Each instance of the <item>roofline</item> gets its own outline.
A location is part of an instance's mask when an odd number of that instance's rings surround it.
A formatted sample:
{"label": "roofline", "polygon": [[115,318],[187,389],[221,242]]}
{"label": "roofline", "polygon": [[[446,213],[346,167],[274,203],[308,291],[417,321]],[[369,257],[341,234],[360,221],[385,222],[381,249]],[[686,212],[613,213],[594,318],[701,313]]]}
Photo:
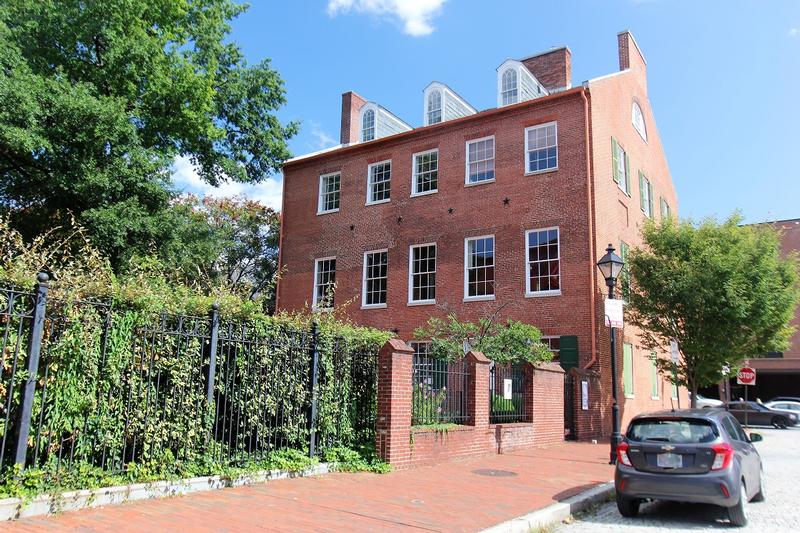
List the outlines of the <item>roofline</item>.
{"label": "roofline", "polygon": [[310,162],[335,153],[336,155],[349,154],[365,148],[371,148],[409,137],[424,131],[425,133],[452,128],[470,121],[510,112],[528,107],[533,107],[545,103],[579,94],[589,90],[581,86],[511,105],[481,111],[477,113],[427,126],[424,126],[370,141],[342,146],[337,149],[332,149],[299,156],[286,161],[283,165],[284,169],[289,166]]}
{"label": "roofline", "polygon": [[769,220],[760,222],[756,222],[748,224],[743,224],[743,226],[748,226],[763,225],[780,223],[793,222],[800,222],[800,218],[789,218],[791,219]]}
{"label": "roofline", "polygon": [[567,50],[571,54],[571,50],[568,46],[564,45],[562,46],[554,47],[549,50],[541,52],[528,56],[527,56],[519,61],[523,61],[548,54],[562,50]]}

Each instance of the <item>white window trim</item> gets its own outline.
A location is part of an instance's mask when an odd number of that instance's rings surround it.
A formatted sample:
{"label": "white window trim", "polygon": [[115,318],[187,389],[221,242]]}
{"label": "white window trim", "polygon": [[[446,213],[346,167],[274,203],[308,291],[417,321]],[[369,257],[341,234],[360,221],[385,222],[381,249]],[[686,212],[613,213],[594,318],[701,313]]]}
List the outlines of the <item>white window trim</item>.
{"label": "white window trim", "polygon": [[489,295],[469,296],[468,293],[468,271],[469,273],[468,262],[469,258],[468,249],[469,241],[492,238],[495,262],[493,266],[496,274],[496,239],[494,234],[469,237],[464,239],[464,281],[463,288],[464,286],[463,301],[465,302],[478,301],[490,301],[496,299],[496,294]]}
{"label": "white window trim", "polygon": [[[644,118],[644,114],[638,102],[635,99],[632,103],[631,112],[631,122],[634,128],[638,133],[644,142],[648,145],[647,126],[646,122]],[[638,108],[640,115],[642,119],[642,128],[644,131],[640,130],[640,129],[636,123],[634,109]]]}
{"label": "white window trim", "polygon": [[334,209],[328,210],[322,210],[323,202],[323,187],[324,179],[332,176],[339,175],[340,177],[339,181],[340,185],[339,194],[339,203],[341,204],[341,172],[333,172],[329,173],[320,175],[319,180],[318,203],[318,208],[317,215],[328,214],[338,212],[340,208],[338,207]]}
{"label": "white window trim", "polygon": [[[495,182],[497,173],[496,163],[497,149],[497,145],[495,135],[491,135],[485,137],[467,140],[465,143],[465,178],[464,182],[466,187],[481,185]],[[470,144],[477,142],[485,141],[490,139],[493,140],[494,146],[494,155],[493,159],[495,162],[495,177],[489,180],[485,180],[473,182],[469,181],[470,174],[469,147]]]}
{"label": "white window trim", "polygon": [[408,280],[408,306],[425,305],[431,305],[436,303],[436,299],[418,300],[413,300],[413,252],[414,249],[428,246],[434,246],[436,255],[436,268],[433,273],[437,273],[439,265],[438,250],[438,246],[436,242],[431,242],[427,243],[423,243],[409,246],[409,257]]}
{"label": "white window trim", "polygon": [[[439,164],[440,159],[439,156],[439,148],[434,148],[426,151],[414,153],[412,156],[412,163],[411,192],[410,197],[426,196],[427,195],[438,193]],[[417,172],[416,157],[430,154],[435,152],[437,155],[437,188],[429,191],[421,192],[416,192],[416,184]]]}
{"label": "white window trim", "polygon": [[530,298],[556,296],[560,296],[562,293],[561,289],[544,291],[530,292],[530,279],[528,241],[528,237],[530,233],[535,232],[548,231],[555,228],[558,232],[559,242],[558,240],[559,254],[558,258],[559,264],[559,286],[563,288],[563,279],[560,266],[561,254],[561,235],[559,225],[550,227],[530,229],[525,231],[524,240],[525,281],[525,297]]}
{"label": "white window trim", "polygon": [[[444,90],[438,87],[434,87],[426,92],[424,100],[424,126],[439,124],[445,122],[444,117],[445,100]],[[440,114],[440,118],[439,122],[431,123],[429,120],[430,116],[429,114],[433,111],[437,111],[436,109],[430,110],[429,103],[432,96],[438,92],[439,96],[439,106],[438,110]]]}
{"label": "white window trim", "polygon": [[362,280],[362,288],[361,309],[373,309],[386,308],[388,301],[388,282],[387,285],[387,303],[377,304],[366,304],[367,286],[367,257],[369,254],[380,253],[387,253],[387,283],[388,281],[388,249],[378,249],[376,250],[371,250],[365,251],[363,257]]}
{"label": "white window trim", "polygon": [[[618,149],[621,150],[624,157],[620,160],[618,156],[618,172],[620,172],[620,178],[617,182],[618,187],[624,194],[630,198],[633,198],[630,190],[626,190],[625,186],[630,184],[631,180],[631,176],[628,175],[628,166],[625,161],[629,158],[627,152],[620,142],[615,139]],[[625,179],[623,179],[622,172],[625,172]],[[612,154],[612,158],[616,155]],[[631,189],[634,187],[630,186],[629,188]]]}
{"label": "white window trim", "polygon": [[[543,341],[547,339],[560,339],[561,335],[542,335],[539,339]],[[541,344],[545,344],[545,345],[551,353],[555,353],[555,351],[549,349],[549,344],[544,342]],[[560,349],[557,351],[560,352]]]}
{"label": "white window trim", "polygon": [[[640,208],[643,213],[647,218],[654,219],[654,202],[652,197],[653,191],[652,184],[646,174],[642,171],[642,184],[645,185],[647,192],[647,196],[646,201],[644,206],[640,206]],[[640,195],[642,194],[640,190]],[[650,211],[648,214],[648,210]]]}
{"label": "white window trim", "polygon": [[328,260],[337,260],[336,256],[326,256],[328,257],[315,258],[314,263],[314,270],[312,288],[312,311],[319,312],[328,312],[333,310],[333,308],[326,307],[324,308],[318,307],[317,302],[317,280],[319,264],[320,262]]}
{"label": "white window trim", "polygon": [[390,178],[389,182],[391,183],[393,171],[394,171],[391,158],[387,160],[380,161],[368,164],[368,170],[366,180],[367,183],[366,200],[365,206],[387,203],[391,201],[391,184],[390,186],[390,198],[375,201],[371,201],[370,198],[372,190],[371,187],[371,171],[372,167],[379,165],[388,163],[391,165],[390,174]]}
{"label": "white window trim", "polygon": [[[498,91],[498,107],[503,107],[516,104],[521,102],[520,77],[519,68],[515,65],[510,65],[503,69],[498,80],[499,84]],[[515,76],[515,82],[514,89],[516,92],[516,98],[514,102],[504,103],[504,93],[510,91],[504,91],[503,88],[504,77],[511,70]]]}
{"label": "white window trim", "polygon": [[[559,152],[558,148],[559,142],[557,121],[551,121],[546,123],[538,124],[524,128],[524,151],[523,172],[525,176],[535,175],[559,171]],[[533,171],[528,171],[528,154],[529,150],[528,141],[528,132],[531,130],[551,125],[551,124],[555,126],[556,144],[556,163],[555,167],[551,168]]]}

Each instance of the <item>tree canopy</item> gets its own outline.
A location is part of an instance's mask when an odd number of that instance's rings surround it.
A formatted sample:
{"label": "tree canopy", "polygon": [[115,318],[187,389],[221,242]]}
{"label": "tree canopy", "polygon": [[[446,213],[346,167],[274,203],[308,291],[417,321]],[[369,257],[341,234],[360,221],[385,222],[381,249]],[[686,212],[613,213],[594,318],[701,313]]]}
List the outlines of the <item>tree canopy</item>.
{"label": "tree canopy", "polygon": [[6,0],[0,4],[0,206],[28,239],[68,220],[72,213],[89,231],[93,243],[109,257],[116,270],[134,255],[146,253],[170,238],[171,165],[178,154],[189,157],[202,179],[214,186],[227,180],[258,182],[268,178],[289,155],[286,141],[297,132],[296,123],[282,124],[274,114],[286,102],[282,79],[266,60],[249,66],[239,46],[229,40],[229,22],[247,8],[230,0]]}
{"label": "tree canopy", "polygon": [[[792,332],[790,325],[799,298],[797,257],[780,258],[779,235],[768,226],[741,226],[741,216],[735,215],[720,224],[710,219],[700,223],[664,221],[659,225],[649,221],[643,229],[644,247],[631,250],[627,265],[631,281],[625,295],[629,323],[642,328],[642,340],[648,349],[668,349],[671,340],[677,341],[682,355],[676,369],[678,382],[691,389],[694,406],[698,387],[714,384],[736,372],[745,358],[757,357],[769,351],[778,351],[785,347]],[[656,359],[660,371],[672,382],[673,365],[670,360]]]}

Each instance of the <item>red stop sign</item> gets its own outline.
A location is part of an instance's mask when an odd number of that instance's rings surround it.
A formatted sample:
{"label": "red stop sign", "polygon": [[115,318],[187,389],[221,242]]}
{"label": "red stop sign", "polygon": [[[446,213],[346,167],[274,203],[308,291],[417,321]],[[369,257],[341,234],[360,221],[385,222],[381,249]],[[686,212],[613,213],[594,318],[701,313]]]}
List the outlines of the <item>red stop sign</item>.
{"label": "red stop sign", "polygon": [[737,383],[741,385],[754,385],[756,380],[756,372],[754,368],[748,367],[744,367],[739,370],[737,377]]}

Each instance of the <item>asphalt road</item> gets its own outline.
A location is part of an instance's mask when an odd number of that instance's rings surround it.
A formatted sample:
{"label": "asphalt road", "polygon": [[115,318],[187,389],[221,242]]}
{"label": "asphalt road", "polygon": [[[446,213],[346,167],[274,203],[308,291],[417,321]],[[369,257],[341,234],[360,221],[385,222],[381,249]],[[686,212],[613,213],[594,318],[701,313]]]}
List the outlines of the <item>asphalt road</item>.
{"label": "asphalt road", "polygon": [[[800,428],[796,427],[785,430],[757,427],[752,427],[751,431],[761,433],[765,439],[756,445],[764,462],[766,502],[749,502],[747,509],[749,525],[735,531],[767,533],[800,532]],[[731,528],[725,509],[709,505],[654,502],[643,504],[638,518],[627,519],[618,514],[615,502],[610,502],[576,517],[572,523],[559,526],[556,530],[561,533],[606,532],[643,532],[652,533],[665,532],[727,529]]]}

